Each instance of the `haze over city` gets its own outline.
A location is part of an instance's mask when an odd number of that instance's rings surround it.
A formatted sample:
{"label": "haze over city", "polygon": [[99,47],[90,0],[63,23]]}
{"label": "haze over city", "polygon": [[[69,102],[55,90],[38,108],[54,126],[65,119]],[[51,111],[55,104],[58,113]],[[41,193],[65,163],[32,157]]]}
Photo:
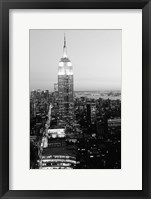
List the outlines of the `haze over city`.
{"label": "haze over city", "polygon": [[57,83],[58,79],[58,65],[63,53],[63,46],[64,34],[66,35],[67,45],[67,54],[72,63],[73,67],[74,79],[74,91],[89,91],[112,90],[121,90],[121,51],[122,34],[121,30],[30,30],[30,90],[37,89],[47,90],[54,91],[54,83]]}

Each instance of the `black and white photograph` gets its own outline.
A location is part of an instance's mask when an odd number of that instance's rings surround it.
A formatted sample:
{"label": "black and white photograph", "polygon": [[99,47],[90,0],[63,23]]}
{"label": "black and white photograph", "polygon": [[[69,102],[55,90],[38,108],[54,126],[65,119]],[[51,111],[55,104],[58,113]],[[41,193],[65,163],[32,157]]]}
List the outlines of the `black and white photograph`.
{"label": "black and white photograph", "polygon": [[30,169],[117,169],[121,169],[121,150],[122,146],[121,139],[121,117],[122,67],[122,30],[118,29],[30,29],[29,34],[29,78],[30,116],[30,131],[29,135],[30,145]]}

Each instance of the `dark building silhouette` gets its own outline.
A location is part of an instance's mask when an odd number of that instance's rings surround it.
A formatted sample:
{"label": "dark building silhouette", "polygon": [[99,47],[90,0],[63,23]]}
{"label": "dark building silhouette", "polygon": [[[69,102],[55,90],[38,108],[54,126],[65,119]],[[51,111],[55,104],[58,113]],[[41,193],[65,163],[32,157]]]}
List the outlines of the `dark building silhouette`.
{"label": "dark building silhouette", "polygon": [[121,134],[121,118],[114,118],[112,119],[108,119],[108,131],[110,134],[119,135]]}
{"label": "dark building silhouette", "polygon": [[64,35],[64,37],[63,56],[60,61],[59,63],[58,76],[58,94],[59,112],[59,120],[58,125],[63,126],[64,126],[67,124],[72,124],[73,120],[73,81],[73,71],[72,64],[68,57],[67,58],[67,54],[66,39]]}
{"label": "dark building silhouette", "polygon": [[87,122],[90,124],[94,124],[96,120],[96,104],[94,103],[87,103]]}

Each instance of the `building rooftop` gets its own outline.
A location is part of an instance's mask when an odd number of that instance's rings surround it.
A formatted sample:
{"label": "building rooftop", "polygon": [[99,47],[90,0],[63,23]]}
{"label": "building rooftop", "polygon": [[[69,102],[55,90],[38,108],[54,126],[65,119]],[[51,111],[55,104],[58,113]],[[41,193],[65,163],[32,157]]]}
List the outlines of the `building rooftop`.
{"label": "building rooftop", "polygon": [[47,147],[49,148],[44,148],[43,152],[42,153],[43,156],[60,155],[69,156],[75,156],[75,154],[74,150],[70,149],[69,149],[66,147],[58,147],[52,148],[54,147]]}

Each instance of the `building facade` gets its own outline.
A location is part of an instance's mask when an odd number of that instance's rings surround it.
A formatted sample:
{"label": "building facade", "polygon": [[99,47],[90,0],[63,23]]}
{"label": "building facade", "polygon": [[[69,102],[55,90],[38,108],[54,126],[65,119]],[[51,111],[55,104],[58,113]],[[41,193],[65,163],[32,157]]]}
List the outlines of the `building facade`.
{"label": "building facade", "polygon": [[69,124],[69,125],[73,123],[73,112],[74,108],[73,97],[74,92],[73,87],[73,71],[72,64],[68,57],[67,58],[67,54],[66,39],[64,35],[64,37],[63,56],[60,61],[59,63],[58,74],[58,94],[59,112],[59,118],[58,125],[59,125],[63,127]]}
{"label": "building facade", "polygon": [[121,118],[114,118],[112,119],[108,119],[108,133],[118,135],[122,134],[121,133]]}
{"label": "building facade", "polygon": [[87,122],[90,124],[94,124],[96,120],[96,104],[94,103],[89,102],[91,103],[87,103]]}

